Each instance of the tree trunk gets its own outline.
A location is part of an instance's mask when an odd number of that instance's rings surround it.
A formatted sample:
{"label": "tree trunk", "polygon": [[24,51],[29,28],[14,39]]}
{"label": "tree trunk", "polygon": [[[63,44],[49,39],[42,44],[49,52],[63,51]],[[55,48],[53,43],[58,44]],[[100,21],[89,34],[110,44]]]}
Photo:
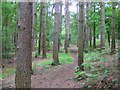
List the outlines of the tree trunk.
{"label": "tree trunk", "polygon": [[[118,50],[119,48],[118,55],[118,75],[120,75],[120,2],[118,2]],[[118,86],[120,86],[120,77],[118,77]]]}
{"label": "tree trunk", "polygon": [[89,35],[90,39],[90,47],[92,47],[92,29],[90,27],[90,37]]}
{"label": "tree trunk", "polygon": [[100,40],[101,45],[100,46],[101,50],[105,48],[105,6],[104,2],[101,2],[101,16],[102,18],[101,23],[102,25],[101,30],[102,28],[101,33],[101,42]]}
{"label": "tree trunk", "polygon": [[118,54],[119,66],[120,64],[120,1],[118,4],[118,11],[119,9],[118,14],[118,47],[119,51]]}
{"label": "tree trunk", "polygon": [[62,2],[59,3],[60,7],[59,9],[60,13],[59,12],[60,15],[60,34],[62,31]]}
{"label": "tree trunk", "polygon": [[36,19],[36,8],[37,10],[36,4],[38,3],[34,2],[33,3],[33,12],[32,10],[33,14],[33,18],[32,29],[32,51],[34,51],[35,47],[35,41],[34,38],[35,40],[34,36],[35,37],[34,33],[35,35],[34,31],[35,32]]}
{"label": "tree trunk", "polygon": [[83,72],[84,68],[82,64],[84,62],[83,57],[83,38],[84,24],[84,3],[83,2],[79,2],[79,24],[78,37],[78,65]]}
{"label": "tree trunk", "polygon": [[[2,36],[1,38],[2,34],[2,30],[0,30],[0,63],[2,66]],[[0,25],[2,25],[2,13],[0,13]],[[2,12],[2,2],[0,5],[0,12]],[[0,69],[0,73],[2,73],[2,69]],[[2,26],[0,26],[0,29],[2,29]],[[1,85],[0,85],[1,87],[3,86]]]}
{"label": "tree trunk", "polygon": [[85,51],[89,50],[88,49],[88,36],[89,38],[88,33],[88,12],[89,6],[89,2],[87,2],[86,5],[86,22],[85,35]]}
{"label": "tree trunk", "polygon": [[32,39],[32,3],[28,2],[20,2],[18,3],[19,7],[19,14],[18,18],[19,16],[18,27],[18,37],[17,52],[16,70],[16,75],[15,80],[16,88],[31,88],[31,78],[32,62],[32,47],[31,43]]}
{"label": "tree trunk", "polygon": [[[76,9],[77,7],[76,19],[76,23],[77,33],[79,29],[79,4],[78,0],[77,0]],[[77,48],[78,46],[78,42],[77,43]],[[76,40],[78,41],[78,39]]]}
{"label": "tree trunk", "polygon": [[39,32],[39,36],[38,45],[38,55],[41,55],[41,44],[42,38],[41,40],[42,36],[41,38],[42,28],[42,16],[43,8],[42,10],[43,6],[41,2],[41,4],[40,7],[41,5],[40,10],[40,25],[39,30],[40,28]]}
{"label": "tree trunk", "polygon": [[[93,32],[93,47],[96,48],[96,27],[95,23],[96,23],[94,19],[94,23]],[[95,1],[94,3],[94,16],[95,14]]]}
{"label": "tree trunk", "polygon": [[59,31],[60,28],[58,28],[60,23],[59,22],[59,2],[55,2],[55,11],[54,24],[54,36],[53,49],[53,57],[54,63],[55,65],[59,65],[59,59],[58,46],[58,41],[59,33],[60,29]]}
{"label": "tree trunk", "polygon": [[107,32],[108,44],[110,47],[110,31],[108,29]]}
{"label": "tree trunk", "polygon": [[70,18],[69,13],[70,15],[69,10],[69,2],[65,2],[66,9],[65,10],[65,27],[66,31],[65,38],[65,53],[68,53],[69,40],[70,27]]}
{"label": "tree trunk", "polygon": [[42,46],[42,57],[45,58],[46,58],[46,4],[47,3],[43,2],[43,15],[42,13],[43,19],[42,18],[43,21],[42,22],[43,26],[42,24],[43,29],[42,27],[43,31],[42,29],[43,34],[41,35],[43,35]]}
{"label": "tree trunk", "polygon": [[112,2],[112,36],[111,49],[111,53],[114,53],[115,49],[115,37],[116,27],[115,23],[116,25],[116,13],[115,12],[116,8],[115,10],[116,2]]}
{"label": "tree trunk", "polygon": [[6,22],[5,31],[5,38],[6,36],[5,41],[5,58],[9,59],[7,58],[9,58],[9,54],[8,45],[9,45],[8,40],[8,35],[9,37],[8,32],[8,21]]}
{"label": "tree trunk", "polygon": [[58,50],[60,51],[61,42],[60,35],[61,31],[62,33],[62,2],[60,2],[60,10],[59,8],[60,12],[60,29],[59,36],[58,40],[59,38],[58,43],[59,43],[58,46]]}

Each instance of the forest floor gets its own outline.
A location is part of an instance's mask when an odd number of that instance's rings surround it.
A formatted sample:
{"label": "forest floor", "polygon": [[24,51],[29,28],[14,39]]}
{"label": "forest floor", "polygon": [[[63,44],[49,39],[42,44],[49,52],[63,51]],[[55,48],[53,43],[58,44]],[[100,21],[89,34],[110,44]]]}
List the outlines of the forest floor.
{"label": "forest floor", "polygon": [[[69,50],[74,60],[74,63],[73,64],[69,64],[56,66],[51,66],[50,69],[47,70],[44,68],[39,67],[35,69],[34,73],[31,78],[32,78],[32,88],[82,88],[83,86],[83,84],[85,80],[81,80],[80,82],[76,82],[75,79],[75,68],[77,65],[77,52],[73,50],[75,50],[74,48],[76,47],[73,45],[71,45]],[[4,79],[3,78],[2,86],[3,84],[3,88],[14,88],[15,86],[15,76],[13,75],[8,77]],[[34,62],[40,62],[41,60],[40,58],[39,60],[35,60]]]}
{"label": "forest floor", "polygon": [[[77,59],[77,51],[75,45],[70,45],[70,46],[69,50],[71,55],[74,60],[74,63],[70,64],[61,65],[55,66],[51,66],[48,68],[47,69],[43,67],[37,67],[34,71],[34,73],[31,78],[32,79],[32,83],[31,84],[32,88],[83,88],[86,81],[87,80],[83,79],[77,82],[75,79],[75,67],[76,67],[78,62]],[[111,69],[111,70],[113,73],[110,74],[109,77],[104,77],[95,83],[97,84],[92,86],[95,87],[99,88],[109,86],[112,84],[117,84],[113,82],[113,83],[110,81],[114,80],[114,82],[117,78],[119,76],[113,72],[115,70],[116,73],[117,70],[112,66],[115,66],[117,64],[114,59],[113,56],[107,55],[106,56],[107,60],[108,59],[104,64],[106,68]],[[13,76],[9,76],[2,80],[3,89],[4,88],[14,88],[15,86],[15,75],[11,75]],[[41,58],[33,60],[33,62],[37,62],[35,63],[46,60],[46,59],[39,59]],[[97,68],[99,67],[98,62],[93,62],[95,67]],[[102,69],[100,72],[100,78],[103,74]],[[15,63],[12,63],[14,64],[9,66],[9,67],[13,67]],[[50,60],[48,57],[47,59]],[[117,87],[116,85],[115,87]],[[109,83],[111,84],[108,84]]]}

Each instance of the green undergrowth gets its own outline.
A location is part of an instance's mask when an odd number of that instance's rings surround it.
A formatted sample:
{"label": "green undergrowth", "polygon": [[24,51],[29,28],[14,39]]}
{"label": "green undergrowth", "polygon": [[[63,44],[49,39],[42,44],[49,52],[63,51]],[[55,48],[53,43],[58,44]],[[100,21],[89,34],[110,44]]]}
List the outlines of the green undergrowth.
{"label": "green undergrowth", "polygon": [[[110,73],[110,69],[106,67],[105,66],[104,64],[108,59],[104,56],[108,54],[108,50],[104,50],[101,52],[98,50],[94,50],[96,51],[85,53],[84,56],[84,63],[82,64],[84,67],[84,71],[81,71],[81,70],[78,65],[75,69],[75,77],[76,75],[75,79],[78,81],[83,80],[81,79],[85,79],[87,81],[83,84],[86,86],[86,84],[88,88],[92,86],[90,84],[92,83],[93,84],[97,83],[95,82],[101,78],[98,77],[107,77]],[[102,72],[102,76],[101,74]]]}
{"label": "green undergrowth", "polygon": [[[70,54],[71,53],[65,54],[67,53],[60,53],[59,56],[59,60],[60,64],[72,64],[73,63],[73,59]],[[51,65],[53,62],[53,60],[46,60],[38,62],[33,62],[32,65],[33,72],[37,67],[47,67],[51,66]],[[14,75],[16,70],[14,69],[16,68],[10,68],[5,70],[3,71],[5,72],[0,73],[0,79],[3,79],[9,76]],[[48,53],[47,56],[48,58],[52,58],[53,54],[52,53]]]}
{"label": "green undergrowth", "polygon": [[105,65],[104,63],[111,60],[116,60],[116,58],[110,58],[112,59],[106,58],[110,56],[109,54],[109,50],[107,49],[106,49],[102,51],[100,51],[96,49],[97,50],[95,50],[91,52],[85,53],[84,56],[84,63],[82,64],[84,67],[84,71],[81,71],[80,67],[78,65],[75,69],[75,80],[79,81],[83,79],[85,79],[84,87],[89,88],[91,88],[94,84],[96,87],[99,83],[98,82],[105,80],[103,79],[110,76],[111,73],[112,75],[113,70],[114,72],[115,66],[113,65],[105,66]]}

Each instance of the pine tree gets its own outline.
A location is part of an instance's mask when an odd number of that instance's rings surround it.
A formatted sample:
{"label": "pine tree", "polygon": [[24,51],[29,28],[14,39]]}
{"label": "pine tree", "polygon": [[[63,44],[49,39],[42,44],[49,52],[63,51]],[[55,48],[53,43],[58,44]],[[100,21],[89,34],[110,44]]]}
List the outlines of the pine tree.
{"label": "pine tree", "polygon": [[102,16],[101,25],[102,23],[101,27],[102,25],[101,30],[102,28],[101,33],[101,42],[100,40],[101,46],[101,50],[105,48],[105,12],[104,8],[105,10],[105,5],[103,1],[101,4],[101,18]]}
{"label": "pine tree", "polygon": [[19,14],[18,18],[19,16],[18,25],[18,34],[17,49],[17,54],[16,69],[16,75],[15,80],[16,88],[31,88],[31,78],[32,62],[32,44],[31,46],[32,42],[31,44],[32,37],[31,39],[32,35],[32,3],[28,2],[20,2],[18,3],[19,7]]}
{"label": "pine tree", "polygon": [[83,69],[84,71],[84,68],[82,64],[84,62],[83,57],[83,39],[84,25],[84,3],[83,2],[79,2],[79,23],[78,36],[78,65],[82,71]]}
{"label": "pine tree", "polygon": [[115,49],[115,45],[116,47],[115,42],[116,42],[115,40],[116,36],[115,38],[116,34],[115,36],[116,28],[116,11],[115,13],[116,10],[115,5],[116,7],[116,2],[112,2],[112,35],[111,48],[111,53],[114,53]]}
{"label": "pine tree", "polygon": [[66,31],[65,38],[65,53],[68,53],[69,42],[70,28],[70,18],[69,14],[70,16],[69,7],[69,2],[67,0],[65,3],[66,8],[65,11],[65,27]]}
{"label": "pine tree", "polygon": [[43,38],[42,43],[42,57],[44,58],[48,57],[46,55],[46,4],[47,3],[43,2],[43,9],[42,7],[43,11],[42,16],[43,17],[42,22],[42,33],[43,37],[41,38]]}
{"label": "pine tree", "polygon": [[53,45],[53,57],[54,63],[55,65],[59,65],[59,57],[58,44],[59,30],[60,32],[59,28],[60,30],[59,25],[60,27],[59,23],[60,25],[59,18],[60,18],[59,15],[60,17],[59,12],[59,2],[56,1],[55,4],[55,11],[54,24],[54,37],[53,42],[54,40]]}

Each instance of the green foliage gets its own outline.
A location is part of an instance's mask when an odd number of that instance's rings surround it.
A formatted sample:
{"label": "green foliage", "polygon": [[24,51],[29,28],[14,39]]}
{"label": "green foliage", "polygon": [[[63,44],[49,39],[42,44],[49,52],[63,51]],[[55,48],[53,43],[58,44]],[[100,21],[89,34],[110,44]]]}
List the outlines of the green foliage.
{"label": "green foliage", "polygon": [[75,44],[77,44],[77,40],[78,36],[77,38],[78,34],[78,17],[77,19],[78,15],[76,13],[72,13],[71,18],[70,29],[71,27],[71,33],[72,33],[70,37],[71,38],[71,42]]}
{"label": "green foliage", "polygon": [[94,52],[85,53],[84,56],[84,63],[82,64],[84,67],[85,71],[81,71],[79,67],[78,66],[75,68],[76,72],[75,70],[76,80],[78,81],[84,79],[85,79],[84,87],[91,88],[91,87],[94,83],[95,85],[97,81],[106,78],[104,77],[108,77],[111,73],[110,74],[111,70],[109,67],[104,67],[104,63],[107,59],[106,56],[108,53],[108,49],[106,49],[101,52],[97,51],[99,50],[94,50]]}
{"label": "green foliage", "polygon": [[81,71],[79,66],[78,65],[75,69],[75,75],[77,76],[74,78],[78,81],[82,80],[83,78],[84,80],[85,72],[86,71]]}
{"label": "green foliage", "polygon": [[101,55],[107,52],[105,49],[101,54],[100,52],[96,50],[97,51],[92,52],[92,51],[88,53],[87,52],[84,56],[85,62],[100,61],[104,61],[106,59]]}
{"label": "green foliage", "polygon": [[17,3],[7,2],[2,2],[2,56],[3,58],[7,58],[11,57],[11,52],[12,54],[15,53],[15,40],[14,42],[15,38],[15,34],[17,26],[17,18],[16,20],[17,16]]}
{"label": "green foliage", "polygon": [[92,79],[96,79],[97,78],[97,74],[88,73],[84,71],[81,71],[78,65],[76,68],[75,75],[77,76],[75,77],[77,81],[87,78],[88,80]]}

